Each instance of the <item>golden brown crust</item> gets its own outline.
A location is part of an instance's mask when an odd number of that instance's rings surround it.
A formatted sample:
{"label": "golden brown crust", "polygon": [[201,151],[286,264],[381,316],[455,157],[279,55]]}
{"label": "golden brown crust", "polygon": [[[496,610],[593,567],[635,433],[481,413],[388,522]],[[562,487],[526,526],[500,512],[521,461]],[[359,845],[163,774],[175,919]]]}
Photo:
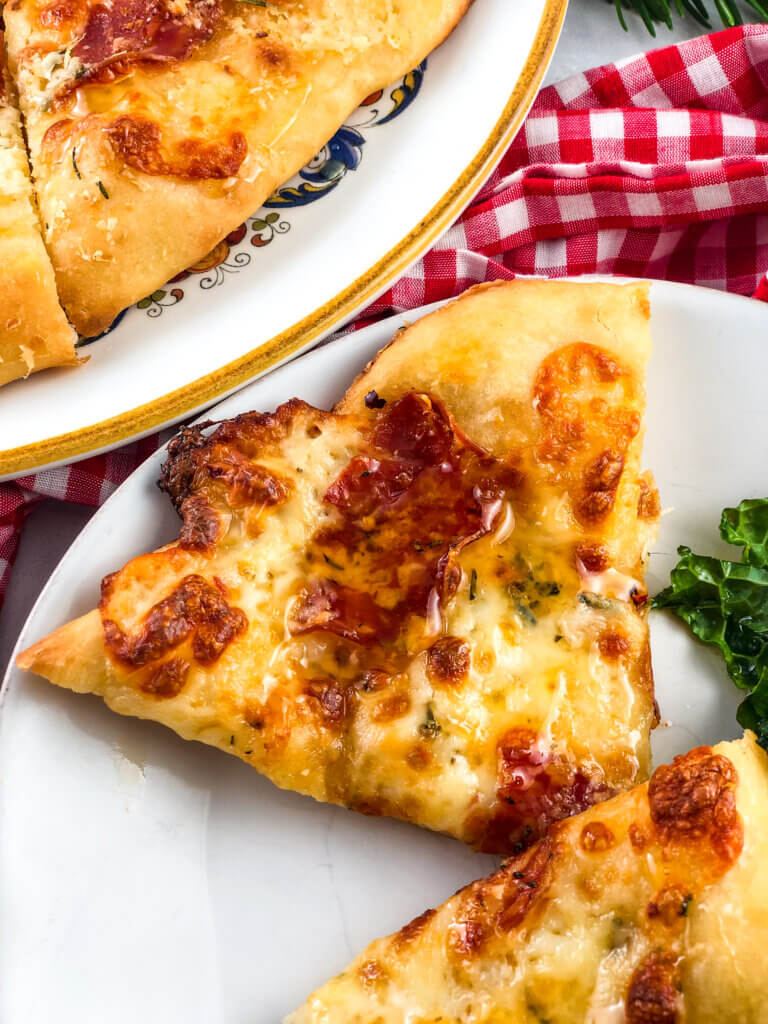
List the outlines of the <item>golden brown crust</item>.
{"label": "golden brown crust", "polygon": [[[100,21],[116,20],[115,10],[95,0],[71,3],[23,0],[6,6],[9,49],[21,92],[46,235],[63,304],[80,332],[90,336],[106,328],[119,311],[203,257],[229,232],[254,212],[269,194],[307,162],[367,95],[415,67],[453,28],[468,8],[468,0],[427,0],[395,7],[389,0],[322,0],[286,0],[263,7],[226,0],[152,0],[149,16],[104,28]],[[145,0],[132,0],[128,7],[147,7]],[[74,174],[70,155],[74,150],[79,173]]]}
{"label": "golden brown crust", "polygon": [[2,33],[0,33],[0,268],[0,385],[49,367],[76,362],[74,346],[75,336],[58,301],[52,267],[44,247],[34,206],[28,166],[21,133],[19,116],[13,105],[13,92],[6,77]]}

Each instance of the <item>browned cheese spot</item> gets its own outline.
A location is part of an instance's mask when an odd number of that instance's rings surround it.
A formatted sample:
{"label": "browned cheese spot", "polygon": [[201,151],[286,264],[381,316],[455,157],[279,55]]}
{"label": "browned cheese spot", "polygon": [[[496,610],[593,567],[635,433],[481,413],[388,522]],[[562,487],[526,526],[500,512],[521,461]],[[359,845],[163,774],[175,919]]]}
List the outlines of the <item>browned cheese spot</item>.
{"label": "browned cheese spot", "polygon": [[470,665],[470,647],[464,640],[454,636],[444,636],[437,640],[427,651],[427,675],[433,683],[444,683],[456,685],[462,681],[468,673]]}
{"label": "browned cheese spot", "polygon": [[625,1016],[626,1024],[678,1024],[682,1003],[679,966],[675,957],[662,953],[652,953],[643,960],[633,973],[627,991]]}

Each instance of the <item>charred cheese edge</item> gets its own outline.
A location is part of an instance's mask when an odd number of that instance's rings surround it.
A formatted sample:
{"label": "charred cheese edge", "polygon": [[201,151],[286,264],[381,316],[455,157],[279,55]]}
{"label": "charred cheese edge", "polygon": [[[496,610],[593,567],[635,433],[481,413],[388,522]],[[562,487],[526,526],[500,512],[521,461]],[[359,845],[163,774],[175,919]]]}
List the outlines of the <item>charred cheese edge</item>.
{"label": "charred cheese edge", "polygon": [[12,0],[4,6],[11,64],[19,86],[45,232],[64,306],[81,334],[93,335],[106,328],[119,312],[200,259],[258,208],[274,189],[307,163],[365,98],[415,67],[445,38],[466,11],[470,0],[422,0],[414,5],[388,0],[273,0],[262,6],[236,0],[126,0],[109,6],[95,0]]}
{"label": "charred cheese edge", "polygon": [[552,827],[547,836],[525,854],[505,863],[498,872],[461,890],[438,909],[425,912],[393,936],[373,942],[349,967],[310,997],[305,1006],[287,1017],[285,1024],[561,1024],[763,1024],[766,1020],[768,917],[768,830],[766,826],[768,759],[749,733],[740,741],[699,748],[658,769],[650,782]]}
{"label": "charred cheese edge", "polygon": [[644,401],[643,376],[650,349],[647,286],[517,282],[476,288],[403,332],[377,357],[334,412],[318,411],[294,399],[272,415],[246,414],[212,431],[187,430],[172,444],[163,482],[184,519],[179,542],[135,559],[103,582],[100,608],[64,627],[20,656],[19,665],[75,691],[97,693],[114,711],[157,721],[245,760],[282,787],[369,813],[398,817],[444,832],[489,851],[511,852],[531,844],[550,823],[648,778],[650,731],[655,721],[643,578],[645,553],[656,524],[659,499],[640,466]]}
{"label": "charred cheese edge", "polygon": [[5,66],[3,37],[0,31],[0,263],[2,270],[0,277],[0,385],[47,367],[75,362],[75,333],[69,325],[58,301],[53,271],[43,243],[34,203],[28,163],[22,135],[19,114],[14,104],[13,91]]}

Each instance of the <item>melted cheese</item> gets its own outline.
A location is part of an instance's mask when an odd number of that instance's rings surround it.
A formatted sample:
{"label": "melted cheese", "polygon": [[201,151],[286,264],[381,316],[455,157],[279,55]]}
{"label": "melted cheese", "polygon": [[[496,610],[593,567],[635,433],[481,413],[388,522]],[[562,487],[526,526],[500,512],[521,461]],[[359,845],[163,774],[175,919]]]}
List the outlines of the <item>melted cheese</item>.
{"label": "melted cheese", "polygon": [[[284,428],[276,440],[261,426],[225,427],[191,457],[201,460],[186,500],[202,502],[217,522],[217,542],[205,551],[178,545],[135,559],[114,577],[101,611],[70,627],[81,639],[67,639],[67,628],[21,659],[60,685],[99,693],[115,711],[160,720],[189,739],[200,739],[248,761],[280,786],[357,809],[401,817],[489,849],[509,851],[534,839],[548,823],[647,777],[654,710],[644,610],[629,600],[584,595],[576,553],[584,543],[620,552],[616,570],[638,578],[648,525],[637,521],[640,434],[630,439],[611,514],[586,526],[575,515],[581,484],[552,481],[550,464],[539,461],[536,414],[513,452],[477,456],[471,422],[452,427],[452,458],[464,458],[462,471],[438,464],[410,483],[381,521],[373,514],[347,522],[329,496],[364,454],[353,489],[376,467],[403,456],[371,448],[373,438],[400,406],[392,397],[382,411],[328,414],[305,407],[283,409]],[[191,637],[150,661],[129,662],[104,647],[102,620],[116,623],[123,636],[137,638],[188,577],[200,577],[249,623],[212,661],[194,657]],[[152,674],[170,656],[184,661],[184,683],[177,691],[157,697]],[[517,302],[527,288],[471,293],[443,313],[447,338],[457,311],[480,300]],[[455,563],[455,585],[445,595],[436,574],[453,531],[463,538]],[[616,289],[639,324],[647,356],[647,325],[629,290]],[[585,421],[585,451],[603,443],[602,426]],[[364,601],[346,625],[332,602]],[[374,615],[373,636],[352,637],[359,616]],[[528,370],[531,381],[553,353],[537,352]],[[452,407],[439,416],[432,405],[433,429],[445,430]],[[642,384],[637,380],[631,410],[642,412]],[[357,539],[351,548],[334,538],[346,529]],[[455,477],[466,471],[468,481],[464,495]],[[56,652],[83,647],[82,659]],[[408,343],[407,331],[385,355]],[[265,479],[279,499],[262,494]],[[413,586],[422,596],[408,606]],[[545,515],[557,503],[557,519]]]}
{"label": "melted cheese", "polygon": [[[726,1021],[753,1024],[764,1022],[767,979],[760,955],[741,958],[747,943],[761,949],[768,937],[768,916],[764,913],[765,873],[755,892],[748,889],[768,854],[768,832],[765,828],[768,760],[749,734],[744,740],[715,747],[714,759],[734,767],[738,776],[736,803],[745,843],[734,859],[718,857],[708,831],[717,816],[712,802],[694,839],[682,832],[661,835],[653,829],[647,787],[641,787],[574,818],[552,831],[550,851],[533,870],[531,854],[512,862],[494,876],[463,889],[429,917],[418,919],[395,935],[371,944],[357,959],[286,1019],[286,1024],[425,1024],[638,1024],[659,1020],[711,1024]],[[505,904],[516,900],[530,877],[535,894],[511,924]],[[665,893],[672,893],[663,918],[654,909]],[[664,870],[660,881],[648,863],[663,858]],[[610,837],[597,847],[588,841],[591,828],[594,835]],[[642,830],[648,846],[637,850],[637,832]],[[694,813],[683,800],[679,814]]]}

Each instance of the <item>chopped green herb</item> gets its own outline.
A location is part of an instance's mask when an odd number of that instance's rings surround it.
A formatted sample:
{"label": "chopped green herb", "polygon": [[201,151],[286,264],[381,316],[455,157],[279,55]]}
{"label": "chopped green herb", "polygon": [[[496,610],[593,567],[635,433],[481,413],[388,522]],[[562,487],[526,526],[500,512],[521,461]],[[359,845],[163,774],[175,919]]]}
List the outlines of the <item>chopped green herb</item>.
{"label": "chopped green herb", "polygon": [[538,594],[542,596],[557,596],[560,592],[560,586],[555,582],[546,582],[536,581],[535,588]]}
{"label": "chopped green herb", "polygon": [[430,548],[441,546],[443,542],[441,539],[434,539],[429,541],[426,546]]}
{"label": "chopped green herb", "polygon": [[686,917],[688,912],[689,907],[693,900],[693,894],[688,894],[682,901],[679,914],[683,917]]}
{"label": "chopped green herb", "polygon": [[605,610],[610,609],[613,605],[612,599],[588,592],[581,592],[578,596],[580,601],[590,607],[596,609]]}
{"label": "chopped green herb", "polygon": [[371,471],[369,470],[365,470],[360,474],[360,478],[364,478],[369,476],[371,475]]}
{"label": "chopped green herb", "polygon": [[729,676],[738,687],[748,693],[737,711],[737,719],[741,725],[754,731],[761,746],[768,750],[768,498],[744,500],[738,507],[723,509],[720,525],[720,535],[726,542],[743,547],[741,561],[731,561],[697,554],[684,545],[678,548],[680,560],[670,574],[671,584],[655,597],[652,607],[670,609],[685,622],[699,639],[718,648],[724,659]]}
{"label": "chopped green herb", "polygon": [[524,621],[531,625],[537,625],[537,620],[531,610],[530,606],[522,601],[517,601],[515,606],[517,612]]}
{"label": "chopped green herb", "polygon": [[72,151],[72,163],[73,167],[76,177],[80,180],[82,176],[79,170],[76,160],[76,147],[74,147]]}
{"label": "chopped green herb", "polygon": [[419,726],[419,733],[423,738],[432,740],[442,731],[441,727],[435,718],[432,709],[431,704],[427,705],[425,722]]}
{"label": "chopped green herb", "polygon": [[473,568],[470,575],[469,598],[470,601],[474,601],[477,596],[477,571]]}
{"label": "chopped green herb", "polygon": [[253,6],[268,7],[267,0],[239,0],[239,2],[243,2],[249,4]]}
{"label": "chopped green herb", "polygon": [[412,545],[417,552],[423,552],[424,550],[423,546],[417,541],[412,541]]}
{"label": "chopped green herb", "polygon": [[109,193],[102,181],[97,179],[97,184],[100,191],[104,198],[109,199],[110,197]]}
{"label": "chopped green herb", "polygon": [[325,562],[333,568],[339,571],[343,571],[343,567],[332,559],[324,552],[323,555]]}

